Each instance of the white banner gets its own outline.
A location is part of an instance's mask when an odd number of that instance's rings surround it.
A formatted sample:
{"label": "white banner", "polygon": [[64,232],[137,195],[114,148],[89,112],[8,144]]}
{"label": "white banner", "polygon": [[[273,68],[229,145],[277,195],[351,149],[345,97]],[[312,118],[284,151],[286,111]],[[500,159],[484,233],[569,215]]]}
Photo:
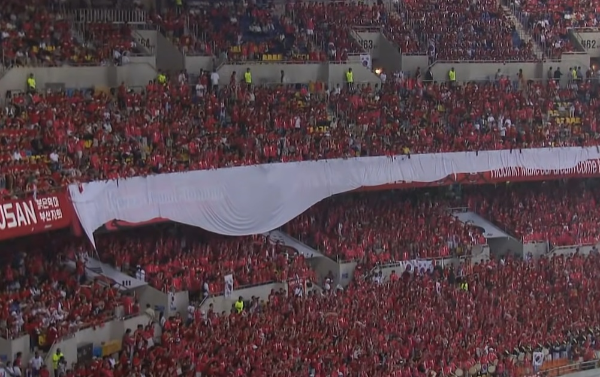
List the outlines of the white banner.
{"label": "white banner", "polygon": [[194,226],[216,233],[235,236],[265,233],[285,224],[318,202],[330,196],[363,187],[403,182],[435,182],[453,174],[465,173],[469,174],[515,168],[564,171],[586,161],[600,158],[600,151],[595,147],[584,148],[570,147],[515,150],[444,153],[389,157],[373,157],[282,163],[167,174],[109,181],[93,182],[81,185],[71,185],[69,189],[75,210],[86,233],[93,243],[93,231],[107,222],[116,219],[135,223],[151,220],[159,217]]}
{"label": "white banner", "polygon": [[539,352],[535,351],[537,352],[533,352],[533,357],[532,355],[533,361],[533,365],[538,368],[542,366],[544,359],[544,357],[543,352]]}
{"label": "white banner", "polygon": [[234,281],[232,273],[224,276],[224,297],[229,299],[232,295],[234,288]]}

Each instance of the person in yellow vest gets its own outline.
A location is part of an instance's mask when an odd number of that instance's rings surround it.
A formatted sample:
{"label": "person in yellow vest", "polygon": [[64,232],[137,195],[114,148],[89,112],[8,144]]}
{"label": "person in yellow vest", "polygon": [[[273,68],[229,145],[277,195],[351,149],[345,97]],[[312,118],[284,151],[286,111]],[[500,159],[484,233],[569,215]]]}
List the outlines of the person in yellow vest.
{"label": "person in yellow vest", "polygon": [[162,85],[166,85],[167,81],[167,78],[165,74],[160,70],[158,72],[157,78],[157,82]]}
{"label": "person in yellow vest", "polygon": [[241,314],[244,308],[244,303],[243,298],[241,295],[235,303],[234,306],[236,313]]}
{"label": "person in yellow vest", "polygon": [[64,354],[62,353],[60,348],[57,348],[56,352],[53,356],[52,354],[52,362],[54,373],[54,377],[59,377],[58,374],[58,366],[59,362],[64,356]]}
{"label": "person in yellow vest", "polygon": [[354,86],[353,73],[351,68],[349,68],[345,75],[347,87],[349,91],[353,91],[354,90]]}
{"label": "person in yellow vest", "polygon": [[252,84],[252,74],[250,68],[247,68],[246,72],[244,74],[244,82],[247,86],[249,90],[250,89]]}
{"label": "person in yellow vest", "polygon": [[35,93],[36,91],[36,81],[34,76],[32,72],[28,77],[26,81],[27,91],[29,93]]}
{"label": "person in yellow vest", "polygon": [[572,67],[571,70],[571,79],[573,83],[577,82],[577,72],[576,67]]}
{"label": "person in yellow vest", "polygon": [[450,83],[451,87],[454,87],[456,83],[456,73],[454,67],[453,67],[449,70],[448,75],[448,79]]}
{"label": "person in yellow vest", "polygon": [[175,0],[175,2],[178,9],[179,7],[179,9],[183,7],[183,1],[181,0]]}

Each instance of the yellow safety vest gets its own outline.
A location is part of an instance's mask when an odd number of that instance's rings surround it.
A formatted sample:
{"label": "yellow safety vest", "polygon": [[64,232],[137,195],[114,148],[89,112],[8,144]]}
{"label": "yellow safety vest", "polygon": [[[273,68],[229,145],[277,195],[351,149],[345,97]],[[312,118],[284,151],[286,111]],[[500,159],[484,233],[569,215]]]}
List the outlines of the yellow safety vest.
{"label": "yellow safety vest", "polygon": [[182,0],[176,0],[176,5],[178,6],[182,6]]}
{"label": "yellow safety vest", "polygon": [[65,356],[64,355],[63,353],[56,354],[56,352],[52,357],[53,368],[55,371],[58,367],[58,363],[61,358]]}
{"label": "yellow safety vest", "polygon": [[252,77],[251,72],[246,72],[245,71],[244,76],[245,83],[250,84],[252,83]]}
{"label": "yellow safety vest", "polygon": [[348,83],[353,83],[353,73],[351,72],[346,72],[346,79]]}
{"label": "yellow safety vest", "polygon": [[237,312],[237,313],[241,313],[243,311],[244,305],[243,301],[236,301],[235,304],[235,308]]}
{"label": "yellow safety vest", "polygon": [[166,76],[163,74],[159,74],[158,77],[158,82],[161,84],[165,84],[166,82]]}
{"label": "yellow safety vest", "polygon": [[36,87],[36,82],[34,78],[28,78],[27,80],[27,84],[29,89],[35,89]]}
{"label": "yellow safety vest", "polygon": [[449,71],[449,75],[448,73],[449,79],[451,81],[455,81],[456,79],[456,75],[455,71]]}
{"label": "yellow safety vest", "polygon": [[577,72],[574,68],[571,73],[572,73],[572,77],[573,79],[577,79]]}

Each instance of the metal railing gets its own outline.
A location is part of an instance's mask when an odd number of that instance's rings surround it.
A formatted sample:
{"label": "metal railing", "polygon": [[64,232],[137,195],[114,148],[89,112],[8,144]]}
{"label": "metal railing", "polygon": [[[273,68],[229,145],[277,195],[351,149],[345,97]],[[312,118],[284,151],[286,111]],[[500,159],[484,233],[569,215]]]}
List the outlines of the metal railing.
{"label": "metal railing", "polygon": [[109,23],[135,25],[145,25],[148,21],[148,16],[147,12],[140,10],[101,9],[78,9],[76,10],[68,10],[63,16],[64,18],[76,23]]}

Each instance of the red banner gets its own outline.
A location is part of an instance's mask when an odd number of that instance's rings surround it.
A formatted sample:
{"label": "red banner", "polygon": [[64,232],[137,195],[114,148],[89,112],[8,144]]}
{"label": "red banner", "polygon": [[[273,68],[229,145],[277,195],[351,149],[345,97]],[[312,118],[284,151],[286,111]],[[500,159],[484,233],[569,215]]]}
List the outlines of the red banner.
{"label": "red banner", "polygon": [[3,240],[47,231],[55,229],[65,228],[71,225],[73,218],[72,204],[64,192],[48,195],[40,195],[35,199],[32,197],[26,199],[5,201],[0,202],[0,240]]}

